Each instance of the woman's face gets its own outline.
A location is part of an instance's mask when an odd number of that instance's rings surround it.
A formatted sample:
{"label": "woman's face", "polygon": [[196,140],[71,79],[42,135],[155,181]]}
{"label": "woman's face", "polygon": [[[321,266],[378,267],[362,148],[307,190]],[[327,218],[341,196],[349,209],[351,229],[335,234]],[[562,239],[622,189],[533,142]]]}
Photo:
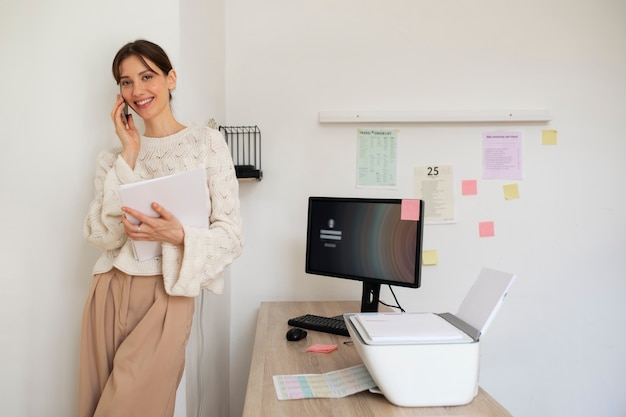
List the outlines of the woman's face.
{"label": "woman's face", "polygon": [[130,56],[121,62],[120,67],[120,84],[122,97],[144,121],[153,120],[164,114],[171,114],[170,103],[170,91],[176,86],[176,76],[175,71],[171,70],[169,74],[163,74],[157,66],[150,60],[144,57],[145,61],[151,68],[147,68],[141,60],[135,56]]}

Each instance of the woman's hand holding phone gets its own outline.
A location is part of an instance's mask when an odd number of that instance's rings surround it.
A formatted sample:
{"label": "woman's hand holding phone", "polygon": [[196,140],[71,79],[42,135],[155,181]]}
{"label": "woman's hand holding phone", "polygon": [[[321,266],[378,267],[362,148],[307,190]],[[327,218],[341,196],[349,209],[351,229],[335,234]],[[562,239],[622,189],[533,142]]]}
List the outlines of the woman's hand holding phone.
{"label": "woman's hand holding phone", "polygon": [[114,124],[116,133],[122,144],[123,148],[121,155],[133,170],[135,165],[135,164],[140,148],[140,136],[138,131],[135,126],[132,114],[125,115],[125,108],[127,105],[122,96],[118,94],[111,116]]}

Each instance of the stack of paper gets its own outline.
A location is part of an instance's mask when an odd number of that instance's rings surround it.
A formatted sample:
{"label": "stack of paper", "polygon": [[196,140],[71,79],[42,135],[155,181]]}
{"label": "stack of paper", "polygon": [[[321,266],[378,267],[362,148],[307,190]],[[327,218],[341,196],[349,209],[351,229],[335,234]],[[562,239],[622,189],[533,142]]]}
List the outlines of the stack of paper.
{"label": "stack of paper", "polygon": [[470,337],[453,325],[434,313],[363,313],[350,316],[350,320],[359,331],[364,340],[369,344],[410,343],[438,343],[443,342],[450,343],[471,341]]}
{"label": "stack of paper", "polygon": [[[204,228],[208,228],[208,210],[206,192],[206,171],[204,167],[194,169],[168,176],[122,185],[119,189],[120,197],[123,205],[134,209],[151,217],[158,217],[157,213],[152,210],[151,206],[154,201],[171,213],[185,226]],[[138,260],[143,261],[157,257],[162,254],[161,242],[133,241],[133,247]],[[140,222],[136,219],[129,215],[129,220],[136,225]]]}

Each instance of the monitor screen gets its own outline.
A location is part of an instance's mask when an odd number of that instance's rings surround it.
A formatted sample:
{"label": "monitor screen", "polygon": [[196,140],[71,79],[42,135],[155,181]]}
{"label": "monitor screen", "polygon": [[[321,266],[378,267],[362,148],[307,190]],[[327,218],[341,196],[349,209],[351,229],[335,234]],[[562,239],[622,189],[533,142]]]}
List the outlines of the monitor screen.
{"label": "monitor screen", "polygon": [[401,199],[346,198],[328,197],[309,197],[306,258],[306,273],[363,281],[363,287],[361,311],[377,311],[381,284],[418,288],[420,284],[423,220],[423,201],[417,200],[412,213],[403,213]]}

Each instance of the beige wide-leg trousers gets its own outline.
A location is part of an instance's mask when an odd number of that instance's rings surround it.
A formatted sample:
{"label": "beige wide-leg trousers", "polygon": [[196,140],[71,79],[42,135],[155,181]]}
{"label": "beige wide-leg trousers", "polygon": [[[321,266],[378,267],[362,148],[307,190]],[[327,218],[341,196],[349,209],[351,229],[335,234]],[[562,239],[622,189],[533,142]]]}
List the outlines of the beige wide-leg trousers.
{"label": "beige wide-leg trousers", "polygon": [[79,417],[173,417],[176,393],[184,369],[185,351],[193,318],[194,298],[169,296],[164,289],[162,276],[130,276],[116,269],[95,276],[88,296],[83,315],[80,362],[79,391]]}

